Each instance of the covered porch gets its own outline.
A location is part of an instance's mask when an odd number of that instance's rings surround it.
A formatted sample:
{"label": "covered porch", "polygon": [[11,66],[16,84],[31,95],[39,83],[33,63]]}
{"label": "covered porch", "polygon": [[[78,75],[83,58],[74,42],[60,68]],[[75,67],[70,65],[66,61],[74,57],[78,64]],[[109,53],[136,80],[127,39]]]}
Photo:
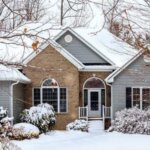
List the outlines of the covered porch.
{"label": "covered porch", "polygon": [[107,106],[107,101],[106,103],[107,98],[106,91],[106,87],[105,82],[101,79],[97,77],[90,77],[92,78],[88,78],[83,85],[83,99],[82,103],[79,107],[79,119],[84,119],[88,120],[93,119],[100,119],[111,118],[111,107],[109,106]]}

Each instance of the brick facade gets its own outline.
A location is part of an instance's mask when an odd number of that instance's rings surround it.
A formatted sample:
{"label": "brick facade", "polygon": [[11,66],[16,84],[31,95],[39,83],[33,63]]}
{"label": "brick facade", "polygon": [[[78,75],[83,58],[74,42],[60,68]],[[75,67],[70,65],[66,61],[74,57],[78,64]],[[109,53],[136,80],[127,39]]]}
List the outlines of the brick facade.
{"label": "brick facade", "polygon": [[28,67],[24,69],[24,71],[27,77],[31,79],[32,83],[26,86],[25,89],[26,102],[28,103],[27,107],[31,106],[32,102],[32,88],[35,87],[40,87],[43,80],[47,79],[48,78],[54,78],[58,83],[60,87],[66,87],[68,91],[68,111],[67,113],[63,113],[57,114],[57,119],[56,128],[59,129],[64,129],[67,123],[71,122],[72,121],[78,117],[79,96],[79,73],[76,67],[73,65],[58,52],[53,48],[49,45],[45,50],[38,55],[32,60],[28,63]]}
{"label": "brick facade", "polygon": [[[104,80],[110,73],[106,72],[107,73],[99,72],[91,72],[93,73],[87,72],[81,72],[79,73],[78,69],[65,58],[51,46],[48,46],[44,51],[39,54],[33,59],[28,63],[28,67],[24,69],[24,71],[27,77],[31,79],[32,83],[28,85],[26,85],[25,89],[25,93],[26,103],[27,101],[26,107],[30,107],[32,104],[32,91],[33,87],[40,87],[43,81],[44,80],[48,78],[54,78],[58,83],[60,87],[66,87],[68,91],[68,112],[66,113],[57,113],[56,116],[57,122],[55,128],[58,129],[65,129],[66,125],[67,124],[72,121],[78,118],[78,108],[80,104],[81,106],[82,100],[82,90],[84,82],[95,74],[97,78],[98,77]],[[79,97],[80,94],[80,99]]]}

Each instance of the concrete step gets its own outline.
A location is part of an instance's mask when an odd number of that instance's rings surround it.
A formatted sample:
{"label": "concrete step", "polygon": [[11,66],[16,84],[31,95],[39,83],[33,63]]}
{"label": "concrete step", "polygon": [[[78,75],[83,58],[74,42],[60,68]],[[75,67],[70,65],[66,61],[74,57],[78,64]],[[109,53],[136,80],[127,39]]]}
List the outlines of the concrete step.
{"label": "concrete step", "polygon": [[94,133],[99,132],[103,132],[104,130],[103,121],[99,120],[95,120],[93,121],[89,121],[89,132]]}
{"label": "concrete step", "polygon": [[90,121],[99,120],[103,120],[103,118],[101,117],[89,117],[88,120]]}

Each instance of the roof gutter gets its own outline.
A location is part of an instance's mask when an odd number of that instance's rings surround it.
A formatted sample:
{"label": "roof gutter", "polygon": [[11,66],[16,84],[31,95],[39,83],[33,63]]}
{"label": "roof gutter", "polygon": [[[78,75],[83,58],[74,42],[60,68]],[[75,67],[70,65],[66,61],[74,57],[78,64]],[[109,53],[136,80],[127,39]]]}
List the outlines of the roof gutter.
{"label": "roof gutter", "polygon": [[79,71],[84,72],[89,72],[93,71],[98,72],[111,72],[117,68],[113,67],[115,66],[105,67],[93,66],[95,67],[91,66],[86,67],[88,66],[84,66],[84,68],[79,69]]}

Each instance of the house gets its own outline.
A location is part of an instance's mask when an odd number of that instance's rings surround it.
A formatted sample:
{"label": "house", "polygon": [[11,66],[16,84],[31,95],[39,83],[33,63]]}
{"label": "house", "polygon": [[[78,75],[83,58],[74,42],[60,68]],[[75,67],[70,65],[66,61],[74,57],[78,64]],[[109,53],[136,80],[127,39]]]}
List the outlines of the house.
{"label": "house", "polygon": [[[56,128],[59,129],[65,129],[66,124],[78,118],[102,118],[105,114],[112,118],[113,120],[116,112],[124,108],[128,108],[137,105],[142,109],[149,105],[150,87],[150,79],[149,77],[150,71],[148,63],[143,59],[143,52],[138,52],[130,46],[119,39],[106,30],[104,29],[100,32],[96,34],[94,30],[90,29],[80,28],[75,29],[67,28],[58,33],[54,38],[47,43],[43,44],[38,52],[33,52],[24,59],[23,63],[29,67],[24,67],[22,73],[16,70],[21,75],[12,82],[12,77],[8,80],[3,81],[1,88],[6,88],[10,87],[10,91],[3,93],[3,90],[0,90],[0,105],[3,105],[8,108],[10,112],[16,113],[16,117],[18,120],[18,115],[21,111],[23,106],[25,108],[42,103],[47,103],[52,104],[55,110],[57,119]],[[15,96],[17,93],[22,101],[16,105]],[[12,90],[14,94],[10,94],[7,98],[1,96],[11,92]],[[4,83],[8,83],[9,80],[10,85],[4,85]],[[18,91],[22,89],[22,94]],[[8,102],[4,105],[3,101]]]}
{"label": "house", "polygon": [[31,81],[17,69],[12,67],[7,67],[1,64],[0,67],[0,106],[4,106],[3,107],[8,109],[8,112],[9,116],[16,118],[16,121],[19,120],[19,114],[25,107],[24,108],[24,104],[21,100],[25,99],[24,98],[23,95],[24,91],[23,87],[25,86],[23,85],[30,83]]}

